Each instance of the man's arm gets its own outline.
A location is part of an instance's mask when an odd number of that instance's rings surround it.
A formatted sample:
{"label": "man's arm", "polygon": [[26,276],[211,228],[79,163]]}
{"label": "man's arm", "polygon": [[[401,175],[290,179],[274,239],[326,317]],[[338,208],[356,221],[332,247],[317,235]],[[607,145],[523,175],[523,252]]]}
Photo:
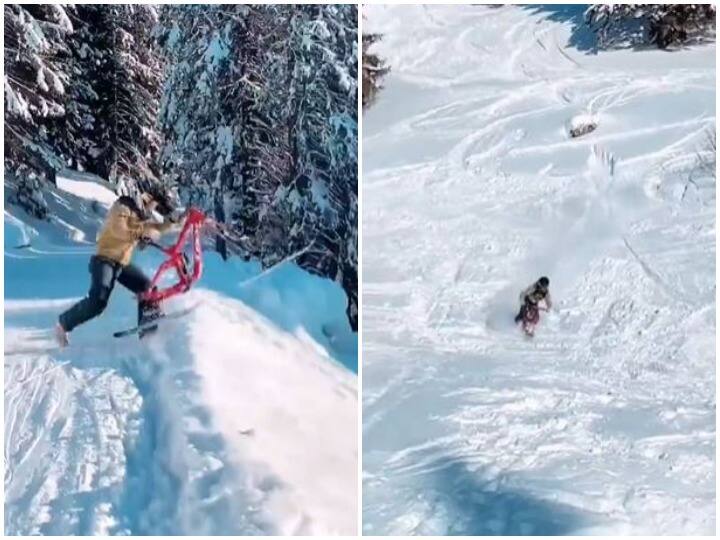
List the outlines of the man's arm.
{"label": "man's arm", "polygon": [[143,236],[151,237],[158,236],[162,235],[168,232],[174,228],[178,228],[179,225],[170,221],[163,221],[162,223],[158,223],[150,221],[146,221],[142,223],[143,232]]}
{"label": "man's arm", "polygon": [[174,213],[163,217],[164,221],[160,223],[150,220],[143,222],[144,232],[143,236],[154,240],[158,240],[160,236],[169,232],[175,232],[181,229],[187,215],[187,210],[181,214]]}

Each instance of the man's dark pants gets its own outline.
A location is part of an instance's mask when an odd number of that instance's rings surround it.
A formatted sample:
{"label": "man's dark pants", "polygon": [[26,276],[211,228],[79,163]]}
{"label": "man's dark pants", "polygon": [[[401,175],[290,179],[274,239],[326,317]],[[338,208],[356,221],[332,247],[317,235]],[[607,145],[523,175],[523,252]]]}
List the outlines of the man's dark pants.
{"label": "man's dark pants", "polygon": [[537,304],[534,304],[526,298],[524,303],[521,307],[519,312],[514,319],[516,323],[518,323],[528,318],[528,322],[535,323],[539,320],[539,315],[538,308]]}
{"label": "man's dark pants", "polygon": [[[150,280],[145,276],[141,270],[132,265],[123,266],[117,262],[98,256],[92,256],[89,265],[89,271],[91,275],[91,285],[87,296],[82,300],[60,315],[59,321],[65,331],[69,332],[79,325],[101,314],[106,307],[116,281],[137,295],[148,290],[151,284]],[[139,323],[145,305],[139,301],[138,319]]]}

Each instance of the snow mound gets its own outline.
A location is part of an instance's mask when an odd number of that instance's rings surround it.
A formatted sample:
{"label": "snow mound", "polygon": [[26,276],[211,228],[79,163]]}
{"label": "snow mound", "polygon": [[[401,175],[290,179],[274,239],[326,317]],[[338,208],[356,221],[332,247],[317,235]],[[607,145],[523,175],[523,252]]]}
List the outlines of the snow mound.
{"label": "snow mound", "polygon": [[357,512],[357,432],[353,429],[357,421],[357,393],[355,375],[339,367],[304,331],[290,335],[258,320],[257,313],[237,301],[221,297],[214,293],[202,291],[203,302],[192,317],[203,324],[190,324],[190,354],[199,359],[198,370],[202,375],[206,404],[214,413],[218,426],[237,453],[238,461],[245,464],[255,486],[268,501],[268,511],[284,517],[277,534],[353,534],[347,525],[355,520]]}

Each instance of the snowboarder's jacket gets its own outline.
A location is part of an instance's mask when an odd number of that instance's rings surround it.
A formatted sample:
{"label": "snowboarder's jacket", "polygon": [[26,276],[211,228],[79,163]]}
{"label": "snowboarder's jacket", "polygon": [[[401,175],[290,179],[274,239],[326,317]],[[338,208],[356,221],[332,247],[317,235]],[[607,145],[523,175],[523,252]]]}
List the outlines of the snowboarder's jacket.
{"label": "snowboarder's jacket", "polygon": [[140,239],[144,237],[155,238],[172,228],[174,224],[168,221],[163,223],[156,223],[147,219],[143,212],[131,197],[123,196],[118,199],[111,207],[97,241],[97,256],[119,263],[123,266],[127,266],[130,262],[133,251]]}
{"label": "snowboarder's jacket", "polygon": [[521,292],[520,297],[521,304],[531,304],[536,306],[538,303],[544,300],[547,308],[550,309],[552,305],[550,294],[548,290],[540,286],[537,281]]}

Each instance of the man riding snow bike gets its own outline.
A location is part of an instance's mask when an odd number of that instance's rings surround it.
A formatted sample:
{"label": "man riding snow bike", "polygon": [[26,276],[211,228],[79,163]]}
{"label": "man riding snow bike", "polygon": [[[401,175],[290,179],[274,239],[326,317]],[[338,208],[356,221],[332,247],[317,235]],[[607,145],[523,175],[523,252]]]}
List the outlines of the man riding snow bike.
{"label": "man riding snow bike", "polygon": [[547,311],[552,308],[552,303],[549,291],[549,279],[543,276],[534,283],[520,293],[521,308],[515,319],[515,323],[522,323],[522,327],[525,333],[529,336],[533,336],[535,328],[540,318],[539,311]]}
{"label": "man riding snow bike", "polygon": [[[138,296],[138,324],[160,314],[159,302],[145,298],[150,290],[152,282],[139,268],[131,263],[132,254],[138,244],[142,246],[155,241],[162,235],[180,226],[172,217],[173,209],[168,196],[159,187],[153,186],[140,193],[136,197],[122,196],[112,205],[98,238],[96,254],[90,258],[89,271],[91,278],[90,287],[87,296],[60,315],[55,330],[57,341],[62,346],[68,345],[68,333],[78,326],[99,315],[105,310],[116,281]],[[154,211],[164,217],[163,223],[154,222],[151,217]]]}

